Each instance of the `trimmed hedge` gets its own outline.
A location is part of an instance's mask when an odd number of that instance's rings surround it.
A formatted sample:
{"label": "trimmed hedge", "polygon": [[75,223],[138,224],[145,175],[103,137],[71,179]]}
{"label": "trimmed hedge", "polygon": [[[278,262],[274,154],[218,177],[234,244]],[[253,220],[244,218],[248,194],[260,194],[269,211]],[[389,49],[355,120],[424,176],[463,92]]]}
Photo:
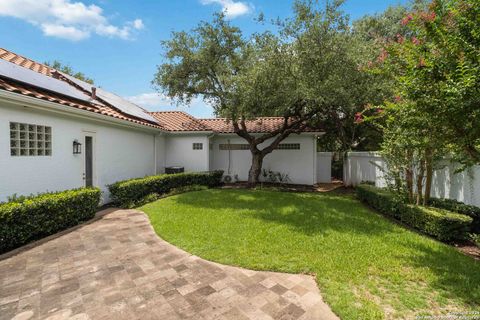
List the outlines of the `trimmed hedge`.
{"label": "trimmed hedge", "polygon": [[168,193],[173,189],[193,185],[198,185],[210,187],[214,187],[220,185],[222,180],[223,171],[219,170],[218,171],[191,173],[166,174],[126,180],[117,182],[108,186],[112,200],[117,205],[128,208],[144,203],[150,200],[154,200],[156,196]]}
{"label": "trimmed hedge", "polygon": [[449,242],[455,240],[462,240],[466,239],[472,222],[472,218],[466,215],[456,213],[442,209],[430,207],[417,206],[406,204],[400,200],[393,194],[386,189],[382,189],[369,185],[360,185],[356,187],[357,197],[370,206],[385,215],[390,216],[424,233],[432,236],[442,241]]}
{"label": "trimmed hedge", "polygon": [[76,225],[94,217],[97,208],[100,200],[101,192],[98,188],[83,188],[59,192],[41,194],[36,196],[24,197],[4,203],[0,203],[0,254],[37,239],[39,239]]}
{"label": "trimmed hedge", "polygon": [[480,208],[475,206],[470,205],[451,199],[430,198],[429,202],[429,206],[437,208],[444,209],[454,212],[470,216],[473,220],[471,227],[471,231],[474,233],[480,234]]}

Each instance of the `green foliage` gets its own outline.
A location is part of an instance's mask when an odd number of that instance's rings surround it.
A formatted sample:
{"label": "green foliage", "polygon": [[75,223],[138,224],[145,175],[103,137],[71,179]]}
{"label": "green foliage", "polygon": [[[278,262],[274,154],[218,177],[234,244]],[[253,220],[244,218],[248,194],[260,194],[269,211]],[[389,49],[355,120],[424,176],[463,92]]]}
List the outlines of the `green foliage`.
{"label": "green foliage", "polygon": [[367,15],[353,22],[353,28],[355,33],[367,41],[384,42],[395,38],[398,34],[405,35],[408,33],[407,27],[402,25],[401,21],[408,12],[408,8],[401,5],[389,6],[384,12],[371,15]]}
{"label": "green foliage", "polygon": [[434,207],[444,209],[462,214],[469,216],[473,219],[471,230],[474,233],[480,234],[480,208],[472,205],[468,205],[464,203],[451,199],[430,198],[428,205]]}
{"label": "green foliage", "polygon": [[456,248],[439,242],[407,229],[373,212],[350,195],[332,193],[321,193],[277,192],[269,190],[221,189],[211,189],[203,191],[187,193],[165,198],[140,208],[149,215],[152,226],[161,238],[193,254],[208,260],[250,269],[315,275],[323,299],[341,319],[355,320],[394,319],[414,319],[426,315],[448,316],[453,309],[472,314],[480,308],[480,263],[460,252]]}
{"label": "green foliage", "polygon": [[117,182],[108,186],[111,196],[112,201],[117,205],[128,208],[140,205],[155,200],[160,196],[168,193],[172,190],[188,186],[198,185],[210,187],[214,187],[220,185],[223,174],[223,171],[217,170],[218,171],[193,173],[166,174],[126,180]]}
{"label": "green foliage", "polygon": [[417,10],[406,15],[401,23],[409,28],[409,37],[398,36],[396,40],[387,43],[376,62],[380,70],[394,77],[397,98],[392,102],[404,109],[412,109],[410,113],[414,112],[416,117],[424,119],[420,126],[437,134],[436,144],[442,144],[451,150],[458,161],[466,165],[480,164],[480,107],[480,40],[480,7],[477,0],[435,0],[426,8]]}
{"label": "green foliage", "polygon": [[94,84],[94,80],[88,77],[83,73],[74,71],[69,65],[65,65],[60,62],[60,61],[55,60],[52,62],[44,62],[44,64],[52,68],[67,74],[90,84]]}
{"label": "green foliage", "polygon": [[13,201],[0,204],[0,252],[4,252],[15,248],[34,240],[47,236],[76,225],[82,222],[93,218],[99,203],[101,193],[99,189],[95,188],[84,188],[53,193],[41,194],[37,196],[25,197]]}
{"label": "green foliage", "polygon": [[356,189],[358,198],[377,210],[383,214],[390,216],[424,233],[446,242],[457,240],[464,240],[468,238],[468,234],[472,223],[472,218],[466,215],[452,212],[447,210],[430,207],[417,206],[406,204],[395,195],[387,190],[368,185],[359,185]]}

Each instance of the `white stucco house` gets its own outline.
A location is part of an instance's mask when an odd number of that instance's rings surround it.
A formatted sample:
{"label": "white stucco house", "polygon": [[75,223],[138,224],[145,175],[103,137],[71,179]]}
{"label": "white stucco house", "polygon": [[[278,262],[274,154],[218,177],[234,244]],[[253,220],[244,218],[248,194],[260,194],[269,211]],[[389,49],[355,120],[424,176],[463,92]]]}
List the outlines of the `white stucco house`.
{"label": "white stucco house", "polygon": [[[125,179],[163,173],[166,167],[181,166],[187,171],[204,171],[220,169],[240,180],[246,180],[250,163],[250,153],[246,141],[236,135],[225,119],[198,119],[184,112],[176,111],[151,113],[111,93],[75,79],[44,65],[4,49],[0,49],[0,201],[4,201],[13,194],[26,195],[89,186],[99,186],[104,192],[104,202],[108,202],[109,197],[106,185]],[[324,166],[317,161],[317,137],[323,133],[311,129],[289,137],[274,151],[265,158],[264,168],[288,174],[292,183],[314,185],[330,168],[327,161]],[[282,118],[268,117],[250,121],[248,127],[250,132],[259,134],[272,131],[282,123]]]}

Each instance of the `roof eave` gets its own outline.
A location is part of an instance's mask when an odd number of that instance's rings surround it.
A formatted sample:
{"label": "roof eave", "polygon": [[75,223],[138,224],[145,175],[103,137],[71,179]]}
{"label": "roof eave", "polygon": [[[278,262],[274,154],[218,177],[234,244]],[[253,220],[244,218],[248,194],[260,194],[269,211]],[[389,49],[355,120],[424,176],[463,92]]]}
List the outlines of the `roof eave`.
{"label": "roof eave", "polygon": [[91,120],[95,120],[119,125],[143,130],[147,131],[166,132],[166,131],[160,128],[137,123],[130,121],[110,116],[76,108],[75,107],[67,106],[57,103],[48,101],[33,97],[0,89],[0,100],[3,100],[13,104],[24,106],[32,108],[46,111],[59,113]]}

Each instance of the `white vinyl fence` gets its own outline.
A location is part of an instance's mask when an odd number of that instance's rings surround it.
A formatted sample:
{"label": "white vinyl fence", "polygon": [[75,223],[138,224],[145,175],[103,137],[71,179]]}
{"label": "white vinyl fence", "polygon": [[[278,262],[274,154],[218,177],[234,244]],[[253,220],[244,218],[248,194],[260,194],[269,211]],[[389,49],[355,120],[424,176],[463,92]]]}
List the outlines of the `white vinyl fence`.
{"label": "white vinyl fence", "polygon": [[[441,168],[434,171],[431,196],[439,198],[445,198],[454,199],[469,204],[480,206],[480,166],[475,166],[456,174],[455,170],[459,167],[454,164],[446,162],[438,166]],[[382,168],[385,168],[385,163],[381,156],[374,152],[349,152],[344,160],[344,184],[348,186],[355,186],[362,182],[374,182],[377,187],[385,187]]]}

